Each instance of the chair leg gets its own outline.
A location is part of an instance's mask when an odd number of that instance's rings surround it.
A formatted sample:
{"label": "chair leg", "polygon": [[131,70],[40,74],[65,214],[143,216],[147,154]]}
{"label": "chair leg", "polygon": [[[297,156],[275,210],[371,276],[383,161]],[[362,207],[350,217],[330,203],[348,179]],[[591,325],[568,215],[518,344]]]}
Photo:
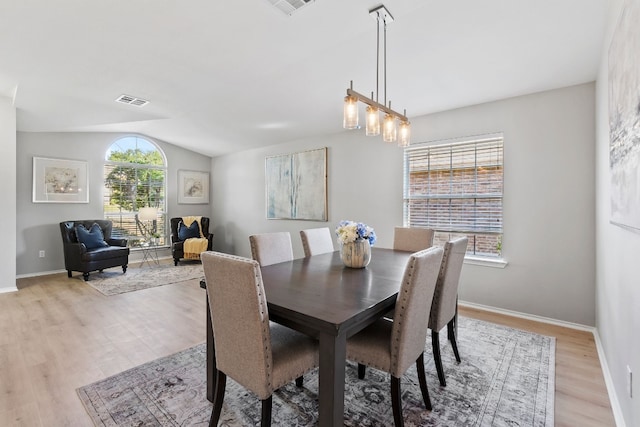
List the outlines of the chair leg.
{"label": "chair leg", "polygon": [[434,360],[439,380],[441,386],[446,386],[446,382],[443,369],[441,358],[439,339],[439,332],[432,330],[432,345]]}
{"label": "chair leg", "polygon": [[129,265],[124,265],[122,266],[123,274],[126,273],[128,266]]}
{"label": "chair leg", "polygon": [[416,361],[416,368],[422,395],[425,405],[428,410],[432,410],[432,406],[429,395],[426,379],[424,364],[424,352],[420,354],[420,355]]}
{"label": "chair leg", "polygon": [[360,364],[358,364],[358,377],[359,379],[363,379],[365,378],[366,370],[366,365]]}
{"label": "chair leg", "polygon": [[215,387],[213,395],[213,408],[209,424],[209,427],[216,427],[218,423],[221,413],[222,406],[224,398],[226,383],[226,374],[218,370],[217,369],[216,376]]}
{"label": "chair leg", "polygon": [[460,363],[461,361],[457,346],[457,342],[455,328],[455,317],[447,324],[449,340],[451,341],[451,342],[455,357],[457,362]]}
{"label": "chair leg", "polygon": [[67,270],[68,276],[68,278],[71,278],[72,276],[72,272],[71,270]]}
{"label": "chair leg", "polygon": [[177,266],[179,261],[178,259],[174,258],[174,266]]}
{"label": "chair leg", "polygon": [[402,412],[401,399],[401,390],[400,379],[392,375],[391,378],[391,396],[395,427],[404,427]]}
{"label": "chair leg", "polygon": [[89,277],[89,272],[85,272],[84,271],[83,276],[84,281],[88,281]]}
{"label": "chair leg", "polygon": [[301,377],[296,378],[295,382],[297,387],[302,387],[303,385],[303,376],[299,376]]}
{"label": "chair leg", "polygon": [[272,396],[269,396],[269,398],[262,400],[261,427],[271,427],[272,405]]}

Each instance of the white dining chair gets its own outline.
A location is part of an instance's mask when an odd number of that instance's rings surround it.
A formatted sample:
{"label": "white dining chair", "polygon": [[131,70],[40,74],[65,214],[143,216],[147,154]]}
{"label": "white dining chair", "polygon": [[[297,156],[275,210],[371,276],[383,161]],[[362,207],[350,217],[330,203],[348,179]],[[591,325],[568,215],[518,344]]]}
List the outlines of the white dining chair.
{"label": "white dining chair", "polygon": [[332,252],[334,251],[333,239],[330,231],[328,227],[324,227],[322,228],[318,228],[302,230],[300,232],[304,252],[306,257]]}
{"label": "white dining chair", "polygon": [[456,329],[459,280],[468,243],[468,237],[462,237],[445,243],[444,254],[438,277],[430,312],[429,325],[431,331],[432,345],[434,360],[440,384],[446,387],[446,382],[441,357],[439,339],[439,331],[447,325],[448,338],[451,343],[456,361],[461,362],[457,344]]}
{"label": "white dining chair", "polygon": [[272,396],[274,391],[295,379],[297,386],[302,386],[302,376],[318,366],[318,342],[310,337],[286,327],[269,321],[269,313],[259,265],[257,261],[217,252],[204,252],[201,257],[207,284],[207,294],[214,334],[216,364],[215,387],[213,394],[213,407],[209,427],[216,427],[222,411],[227,376],[254,393],[262,403],[261,426],[266,427],[271,425]]}
{"label": "white dining chair", "polygon": [[404,423],[401,404],[401,378],[411,365],[415,362],[423,399],[427,409],[432,409],[427,386],[424,365],[424,352],[428,327],[429,312],[425,308],[431,306],[443,252],[441,247],[434,247],[412,254],[406,265],[402,282],[397,298],[394,320],[380,319],[347,340],[347,359],[357,362],[361,366],[369,366],[391,374],[391,396],[395,427],[402,427]]}
{"label": "white dining chair", "polygon": [[434,230],[428,228],[406,227],[394,227],[394,240],[393,249],[405,251],[416,252],[433,246],[434,234]]}
{"label": "white dining chair", "polygon": [[276,232],[272,233],[257,234],[249,236],[252,258],[258,262],[263,267],[274,264],[293,260],[293,253],[290,232]]}

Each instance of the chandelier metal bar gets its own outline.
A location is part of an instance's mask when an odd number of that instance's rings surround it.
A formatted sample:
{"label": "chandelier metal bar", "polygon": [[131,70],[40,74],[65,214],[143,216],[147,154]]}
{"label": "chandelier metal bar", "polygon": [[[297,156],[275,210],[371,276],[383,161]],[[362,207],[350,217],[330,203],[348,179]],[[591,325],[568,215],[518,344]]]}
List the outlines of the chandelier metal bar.
{"label": "chandelier metal bar", "polygon": [[395,116],[399,119],[403,121],[408,121],[408,118],[403,114],[401,114],[382,104],[366,96],[359,93],[351,88],[347,88],[347,95],[355,97],[359,101],[376,108],[387,113]]}

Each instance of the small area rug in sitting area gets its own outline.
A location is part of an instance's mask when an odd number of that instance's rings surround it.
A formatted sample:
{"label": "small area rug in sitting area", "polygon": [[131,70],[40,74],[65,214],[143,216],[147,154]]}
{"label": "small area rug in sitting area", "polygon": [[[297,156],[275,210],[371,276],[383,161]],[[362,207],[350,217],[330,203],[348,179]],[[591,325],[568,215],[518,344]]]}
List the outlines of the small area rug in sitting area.
{"label": "small area rug in sitting area", "polygon": [[[91,286],[103,294],[109,296],[134,291],[196,279],[204,278],[203,266],[199,263],[195,263],[185,265],[161,264],[147,267],[129,266],[126,273],[123,274],[121,268],[114,268],[106,270],[102,272],[92,272],[85,283]],[[83,280],[82,275],[76,276],[79,280]]]}
{"label": "small area rug in sitting area", "polygon": [[[422,400],[415,365],[402,377],[402,396],[403,414],[406,426],[519,426],[552,427],[554,423],[555,338],[518,330],[478,320],[461,317],[459,323],[459,348],[463,362],[456,364],[445,333],[441,334],[443,362],[447,383],[446,387],[439,386],[431,351],[431,341],[427,340],[425,365],[433,410],[427,411]],[[205,343],[164,358],[159,359],[78,389],[79,396],[96,426],[199,426],[208,424],[213,405],[206,400],[205,360],[206,356]],[[390,379],[388,374],[369,368],[363,381],[357,378],[357,365],[349,362],[346,369],[344,418],[346,426],[394,426],[390,398]],[[317,370],[304,376],[304,386],[298,389],[293,382],[274,392],[272,419],[273,426],[313,426],[318,424],[318,381]],[[220,425],[228,427],[260,425],[260,405],[257,397],[228,377]]]}

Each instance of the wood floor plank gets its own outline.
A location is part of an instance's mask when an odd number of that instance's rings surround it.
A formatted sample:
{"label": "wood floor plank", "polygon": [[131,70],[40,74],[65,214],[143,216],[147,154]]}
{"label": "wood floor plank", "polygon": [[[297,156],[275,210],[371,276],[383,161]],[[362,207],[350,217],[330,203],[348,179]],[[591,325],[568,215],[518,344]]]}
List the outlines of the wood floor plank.
{"label": "wood floor plank", "polygon": [[[204,342],[206,315],[205,292],[195,280],[107,297],[84,283],[81,277],[68,278],[64,273],[18,280],[19,292],[0,294],[0,426],[88,426],[92,424],[76,393],[77,388],[144,363],[179,351]],[[590,333],[474,309],[460,307],[462,315],[556,337],[556,393],[555,412],[556,426],[615,426],[593,337]]]}

